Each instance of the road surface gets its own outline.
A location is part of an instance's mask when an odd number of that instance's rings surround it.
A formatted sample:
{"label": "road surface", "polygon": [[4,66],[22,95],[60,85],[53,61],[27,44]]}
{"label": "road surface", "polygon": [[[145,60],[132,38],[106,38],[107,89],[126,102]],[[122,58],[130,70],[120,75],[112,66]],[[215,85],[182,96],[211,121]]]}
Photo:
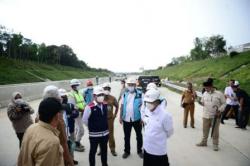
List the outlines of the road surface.
{"label": "road surface", "polygon": [[[212,141],[210,138],[208,142],[208,147],[197,147],[194,145],[201,140],[202,134],[202,120],[201,114],[202,112],[202,107],[196,104],[195,120],[195,130],[189,126],[185,130],[182,125],[183,111],[180,105],[180,95],[165,88],[160,88],[162,94],[168,101],[167,111],[172,113],[174,120],[174,134],[168,141],[168,154],[171,166],[226,166],[250,166],[250,127],[245,131],[234,128],[234,120],[229,120],[225,121],[226,124],[220,126],[220,150],[217,152],[213,151],[212,146]],[[14,166],[18,155],[18,141],[4,109],[1,109],[0,114],[0,122],[1,126],[0,135],[0,166]],[[108,157],[108,162],[109,166],[138,166],[142,165],[142,160],[137,156],[136,149],[136,143],[135,132],[132,130],[131,145],[131,155],[126,159],[122,159],[122,155],[124,147],[124,136],[122,127],[116,118],[115,123],[115,131],[116,149],[118,153],[118,157],[113,157],[109,152]],[[89,166],[88,160],[89,144],[87,129],[85,126],[85,134],[82,140],[82,144],[86,147],[86,152],[75,152],[75,159],[79,161],[79,166]],[[117,97],[119,93],[120,86],[119,82],[112,82],[112,94]],[[30,102],[33,108],[37,109],[40,100]],[[100,166],[101,164],[99,155],[96,158],[96,165]]]}

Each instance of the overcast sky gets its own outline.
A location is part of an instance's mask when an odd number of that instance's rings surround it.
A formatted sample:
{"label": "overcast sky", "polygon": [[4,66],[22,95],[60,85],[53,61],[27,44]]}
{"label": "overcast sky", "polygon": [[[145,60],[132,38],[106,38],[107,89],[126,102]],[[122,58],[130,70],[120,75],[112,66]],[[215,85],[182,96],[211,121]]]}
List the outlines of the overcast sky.
{"label": "overcast sky", "polygon": [[115,72],[124,72],[139,71],[140,66],[146,69],[153,69],[171,62],[172,57],[176,57],[189,54],[190,50],[193,46],[193,39],[196,37],[203,37],[218,34],[222,34],[227,41],[228,46],[232,46],[250,42],[250,0],[0,0],[0,24],[21,33],[26,37],[39,44],[43,42],[48,45],[53,44],[59,45],[66,44],[73,48],[79,59],[84,60],[89,66],[99,68],[106,68]]}

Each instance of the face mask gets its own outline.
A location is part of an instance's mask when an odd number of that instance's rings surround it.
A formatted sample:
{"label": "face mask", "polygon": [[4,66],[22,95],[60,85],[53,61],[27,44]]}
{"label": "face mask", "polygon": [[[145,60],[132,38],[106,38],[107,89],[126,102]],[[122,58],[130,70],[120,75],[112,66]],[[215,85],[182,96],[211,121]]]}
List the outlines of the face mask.
{"label": "face mask", "polygon": [[93,88],[93,86],[89,86],[88,89],[92,90]]}
{"label": "face mask", "polygon": [[128,87],[129,92],[133,93],[135,89],[135,87],[131,86]]}
{"label": "face mask", "polygon": [[151,111],[155,108],[154,104],[150,103],[146,103],[146,108]]}
{"label": "face mask", "polygon": [[106,90],[104,91],[105,95],[109,95],[110,93],[110,91]]}
{"label": "face mask", "polygon": [[80,86],[74,86],[73,90],[78,91],[79,87]]}
{"label": "face mask", "polygon": [[99,96],[98,95],[97,100],[98,103],[102,103],[104,100],[104,96]]}

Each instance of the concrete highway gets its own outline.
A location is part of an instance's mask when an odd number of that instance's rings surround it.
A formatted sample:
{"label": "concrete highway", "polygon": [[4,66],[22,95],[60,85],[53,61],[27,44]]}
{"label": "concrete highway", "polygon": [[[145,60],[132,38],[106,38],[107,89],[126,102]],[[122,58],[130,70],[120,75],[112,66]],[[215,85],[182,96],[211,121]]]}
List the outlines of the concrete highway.
{"label": "concrete highway", "polygon": [[[202,107],[196,104],[195,115],[195,130],[189,126],[184,130],[182,123],[183,115],[183,111],[180,105],[180,95],[165,88],[160,88],[162,95],[167,99],[168,103],[166,110],[170,112],[173,116],[174,122],[174,134],[168,141],[168,153],[171,166],[246,166],[250,166],[250,127],[246,130],[235,129],[234,120],[229,120],[225,121],[226,124],[220,126],[220,150],[217,152],[213,151],[212,146],[212,141],[209,137],[208,147],[197,147],[194,145],[201,140],[202,134]],[[0,166],[14,166],[19,152],[18,145],[18,141],[10,122],[6,114],[6,108],[0,109],[0,122],[1,126],[0,133]],[[136,144],[135,131],[132,132],[131,143],[131,154],[127,159],[123,159],[122,155],[124,147],[124,136],[122,127],[116,118],[115,123],[115,133],[117,157],[113,157],[109,150],[108,157],[108,162],[109,166],[138,166],[142,165],[142,160],[137,156],[136,149]],[[79,161],[79,166],[88,166],[88,156],[89,148],[88,131],[85,125],[85,134],[82,140],[82,143],[86,148],[85,152],[75,152],[75,159]],[[112,82],[112,94],[117,97],[120,89],[120,82]],[[31,106],[36,110],[37,110],[40,100],[30,101]],[[100,166],[101,164],[99,155],[96,158],[96,165]]]}

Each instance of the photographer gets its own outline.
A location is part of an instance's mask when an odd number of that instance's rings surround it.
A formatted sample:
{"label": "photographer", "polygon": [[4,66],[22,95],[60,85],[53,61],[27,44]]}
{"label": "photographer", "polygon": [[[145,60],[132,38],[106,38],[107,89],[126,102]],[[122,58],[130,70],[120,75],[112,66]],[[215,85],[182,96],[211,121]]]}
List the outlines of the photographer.
{"label": "photographer", "polygon": [[7,109],[7,113],[9,118],[12,123],[14,129],[19,140],[19,147],[21,147],[22,140],[24,133],[28,127],[32,124],[33,124],[33,121],[30,115],[34,113],[34,110],[30,107],[28,103],[23,100],[22,97],[21,93],[17,92],[14,92],[12,96],[11,104],[10,102]]}

